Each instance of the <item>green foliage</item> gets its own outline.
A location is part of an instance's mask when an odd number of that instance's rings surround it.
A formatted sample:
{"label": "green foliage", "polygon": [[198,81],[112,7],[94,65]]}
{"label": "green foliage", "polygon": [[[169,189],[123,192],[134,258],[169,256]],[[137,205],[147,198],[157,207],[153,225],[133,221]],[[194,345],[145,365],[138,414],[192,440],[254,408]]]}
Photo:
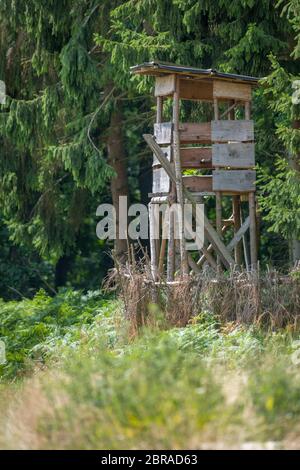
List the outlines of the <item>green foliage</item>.
{"label": "green foliage", "polygon": [[[133,340],[127,334],[127,326],[122,313],[122,305],[114,300],[105,299],[100,292],[91,292],[87,295],[66,289],[53,299],[41,292],[31,301],[1,303],[0,308],[0,337],[6,342],[8,363],[2,367],[3,379],[14,379],[28,373],[18,401],[27,413],[19,407],[17,411],[17,430],[22,423],[32,436],[37,435],[42,447],[68,449],[189,448],[218,445],[239,447],[246,440],[264,442],[273,439],[283,439],[299,418],[299,382],[293,356],[299,334],[291,335],[288,330],[267,333],[257,327],[238,326],[233,324],[221,325],[212,314],[202,313],[187,327],[162,331],[158,329],[144,330],[143,334]],[[9,436],[13,436],[12,412],[2,415],[1,429],[10,428]],[[44,374],[35,374],[35,383],[28,379],[29,373],[43,366]],[[35,395],[34,411],[30,399],[31,392]],[[21,445],[17,436],[10,446]],[[27,424],[26,413],[30,418]]]}
{"label": "green foliage", "polygon": [[282,15],[286,15],[290,21],[293,28],[296,33],[296,38],[297,43],[292,55],[296,58],[300,58],[300,6],[298,0],[279,0],[278,7],[282,5]]}
{"label": "green foliage", "polygon": [[86,356],[71,358],[67,365],[69,372],[58,386],[64,388],[68,397],[68,404],[55,412],[56,420],[50,420],[46,417],[41,423],[41,432],[46,436],[49,447],[57,444],[57,433],[63,429],[80,429],[79,435],[64,433],[65,442],[59,444],[63,448],[108,448],[112,449],[133,448],[140,442],[144,448],[166,448],[169,444],[172,435],[172,447],[183,448],[185,442],[206,425],[214,420],[222,405],[222,397],[219,387],[215,384],[211,373],[203,367],[199,358],[187,355],[177,350],[176,343],[169,338],[159,339],[152,338],[143,344],[138,344],[125,355],[102,352],[91,359]]}
{"label": "green foliage", "polygon": [[[44,291],[40,291],[33,300],[24,300],[20,302],[5,302],[0,300],[0,337],[6,346],[7,364],[0,366],[0,371],[3,378],[11,378],[42,364],[50,357],[54,359],[62,355],[63,348],[67,346],[72,350],[85,338],[89,337],[91,331],[93,331],[93,340],[99,339],[97,325],[101,318],[101,328],[103,336],[106,330],[110,342],[114,342],[115,333],[111,337],[109,322],[105,328],[105,318],[115,309],[117,304],[113,302],[109,305],[100,291],[89,292],[85,295],[79,291],[64,290],[60,292],[56,297],[52,298],[46,295]],[[111,318],[108,322],[114,321]]]}
{"label": "green foliage", "polygon": [[[95,236],[95,209],[100,202],[112,200],[107,185],[116,174],[108,164],[108,142],[111,112],[122,103],[124,119],[124,153],[128,169],[130,197],[134,201],[143,198],[143,176],[149,169],[149,159],[140,136],[153,120],[153,103],[148,96],[154,80],[135,76],[130,77],[129,67],[139,62],[158,59],[233,72],[269,77],[264,81],[265,95],[258,90],[254,108],[257,142],[257,155],[264,175],[276,172],[277,176],[271,182],[264,176],[260,181],[262,189],[262,205],[268,215],[262,225],[263,255],[264,260],[281,250],[281,237],[297,229],[291,219],[298,210],[297,184],[289,171],[284,178],[275,165],[275,155],[283,156],[286,151],[294,158],[299,147],[299,130],[292,127],[292,121],[299,116],[299,106],[291,106],[292,82],[296,79],[299,51],[299,5],[297,0],[273,2],[269,0],[210,1],[184,0],[131,0],[123,1],[75,0],[12,2],[2,0],[0,7],[0,78],[6,80],[9,98],[6,105],[0,108],[0,193],[1,213],[13,242],[55,264],[61,257],[73,254],[76,259],[81,255],[83,242]],[[203,110],[202,119],[209,117],[205,110],[187,105],[183,109],[184,119],[197,120]],[[283,197],[279,202],[274,190],[278,183],[283,189]],[[276,229],[276,236],[269,236],[267,228]],[[97,247],[90,256],[95,260]],[[287,208],[283,205],[291,193]]]}
{"label": "green foliage", "polygon": [[298,421],[300,412],[300,383],[299,378],[294,369],[288,367],[283,357],[275,364],[270,360],[261,368],[250,375],[249,386],[249,391],[255,407],[259,415],[264,418],[270,437],[279,439]]}
{"label": "green foliage", "polygon": [[259,182],[262,185],[263,189],[260,199],[261,208],[266,211],[265,220],[270,223],[269,230],[282,234],[287,240],[293,236],[299,238],[300,236],[300,220],[299,216],[300,206],[300,176],[298,172],[289,168],[287,161],[279,158],[276,163],[276,174],[270,175],[266,170],[261,172]]}
{"label": "green foliage", "polygon": [[251,63],[251,67],[252,73],[255,73],[260,76],[265,70],[262,66],[262,60],[266,58],[266,51],[272,51],[278,53],[284,49],[285,45],[284,41],[278,39],[271,35],[268,30],[265,29],[263,24],[258,25],[255,23],[250,23],[245,34],[236,45],[227,51],[226,55],[229,60],[224,63],[223,67],[225,71],[237,70],[244,70],[247,65]]}
{"label": "green foliage", "polygon": [[[222,446],[231,445],[235,448],[241,444],[240,432],[246,440],[262,442],[283,438],[299,418],[299,383],[296,366],[292,363],[293,344],[291,335],[284,331],[268,334],[256,328],[236,327],[221,329],[211,316],[205,314],[200,316],[197,323],[186,328],[145,334],[134,343],[111,351],[99,349],[92,358],[83,351],[67,356],[62,377],[44,384],[50,403],[55,403],[62,392],[68,397],[64,406],[55,408],[55,412],[42,416],[39,429],[50,448],[56,447],[60,435],[59,446],[66,449],[75,448],[91,449],[96,448],[191,448],[195,443],[215,446],[215,438]],[[70,428],[81,431],[70,433]],[[57,383],[61,391],[57,396]]]}
{"label": "green foliage", "polygon": [[227,71],[234,71],[242,73],[263,74],[268,68],[266,59],[269,52],[278,53],[284,51],[286,39],[291,28],[285,17],[281,18],[273,3],[268,0],[260,1],[245,1],[231,2],[227,0],[221,0],[213,2],[199,2],[195,0],[185,1],[180,0],[140,1],[129,0],[125,2],[112,12],[113,21],[112,26],[113,37],[103,43],[112,55],[112,63],[120,68],[125,72],[129,66],[142,60],[158,59],[208,67],[220,67]]}
{"label": "green foliage", "polygon": [[274,115],[277,136],[282,146],[282,155],[274,159],[275,171],[270,172],[270,168],[261,168],[260,172],[260,176],[258,180],[261,186],[261,193],[260,202],[261,206],[266,212],[265,220],[270,223],[269,230],[282,234],[287,239],[294,237],[299,238],[300,234],[300,223],[299,219],[300,199],[300,176],[297,167],[297,160],[299,159],[300,137],[300,130],[293,126],[293,121],[299,118],[299,105],[293,105],[292,100],[293,92],[292,85],[296,77],[286,71],[272,55],[271,59],[273,71],[267,78],[263,80],[264,92],[267,99],[267,104],[272,111]]}
{"label": "green foliage", "polygon": [[[17,56],[15,67],[19,67],[18,76],[23,81],[15,96],[9,98],[0,116],[0,134],[3,141],[0,174],[1,179],[0,196],[11,234],[15,242],[32,246],[44,256],[60,257],[76,244],[80,226],[84,226],[87,215],[91,213],[90,199],[85,197],[79,207],[77,221],[73,223],[74,202],[77,192],[86,189],[89,195],[99,195],[106,191],[106,185],[114,173],[105,161],[104,146],[100,136],[99,126],[106,128],[108,115],[104,112],[95,115],[103,85],[98,65],[90,51],[93,46],[92,36],[96,21],[89,9],[93,2],[56,2],[38,2],[34,0],[25,5],[12,5],[15,15],[15,22],[7,13],[9,6],[6,1],[0,8],[0,17],[5,25],[8,41],[12,41],[16,30],[16,22],[22,36],[22,42],[18,42],[18,50],[11,50]],[[24,56],[29,57],[31,80],[27,79],[27,69],[23,65]],[[14,89],[13,77],[7,80],[8,91]]]}
{"label": "green foliage", "polygon": [[50,264],[42,260],[27,249],[14,245],[10,241],[8,235],[8,231],[4,224],[0,221],[0,238],[1,242],[0,263],[0,298],[7,300],[19,299],[22,297],[32,297],[42,283],[45,287],[53,284],[53,270]]}

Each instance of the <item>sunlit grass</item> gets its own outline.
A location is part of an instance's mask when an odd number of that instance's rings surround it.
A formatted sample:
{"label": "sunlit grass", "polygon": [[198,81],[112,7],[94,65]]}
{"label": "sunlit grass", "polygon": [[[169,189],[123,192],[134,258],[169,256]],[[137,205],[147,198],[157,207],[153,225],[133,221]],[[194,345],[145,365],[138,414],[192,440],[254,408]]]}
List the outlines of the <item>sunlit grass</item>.
{"label": "sunlit grass", "polygon": [[[147,448],[161,449],[198,448],[242,448],[246,445],[285,447],[300,447],[300,432],[297,427],[300,415],[300,386],[297,347],[298,332],[288,330],[264,331],[261,327],[222,323],[210,313],[204,311],[185,328],[169,328],[159,322],[141,330],[135,337],[128,335],[129,328],[122,314],[122,305],[119,301],[103,299],[99,293],[86,297],[79,293],[64,293],[60,298],[50,299],[41,294],[37,299],[19,304],[3,304],[4,312],[16,317],[22,323],[15,322],[15,337],[11,331],[10,346],[21,344],[24,338],[24,326],[29,330],[33,328],[31,336],[27,333],[27,349],[16,370],[9,363],[2,369],[4,382],[0,390],[2,407],[1,416],[0,446],[6,448],[114,449]],[[33,320],[50,327],[50,334],[34,337],[35,325]],[[156,311],[159,318],[163,312]],[[16,383],[14,377],[20,377]]]}

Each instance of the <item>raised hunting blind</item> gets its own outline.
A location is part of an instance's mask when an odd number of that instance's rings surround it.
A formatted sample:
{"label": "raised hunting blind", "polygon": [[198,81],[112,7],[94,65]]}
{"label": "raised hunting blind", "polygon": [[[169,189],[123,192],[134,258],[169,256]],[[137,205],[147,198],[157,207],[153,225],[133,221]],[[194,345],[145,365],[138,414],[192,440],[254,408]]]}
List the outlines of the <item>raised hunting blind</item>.
{"label": "raised hunting blind", "polygon": [[[204,215],[204,228],[205,240],[199,254],[193,251],[191,244],[183,236],[178,240],[174,240],[174,220],[169,216],[167,237],[161,236],[159,240],[151,238],[151,261],[152,273],[155,280],[167,270],[167,281],[174,281],[175,273],[188,274],[191,270],[199,272],[204,264],[208,263],[213,269],[229,269],[232,265],[245,266],[249,269],[257,269],[257,226],[255,184],[256,177],[255,164],[254,124],[251,118],[252,89],[257,85],[258,79],[249,76],[221,73],[214,70],[206,70],[158,62],[151,62],[132,67],[131,72],[135,74],[151,75],[155,77],[155,95],[157,103],[157,112],[153,135],[143,135],[154,154],[153,167],[153,186],[150,205],[150,233],[154,231],[154,226],[157,222],[153,209],[156,204],[167,203],[170,207],[175,201],[183,208],[185,201],[207,205],[212,196],[215,202],[214,221]],[[196,114],[198,122],[181,122],[181,100],[206,103],[202,108],[205,122]],[[166,123],[165,117],[171,105],[166,100],[172,100],[171,117]],[[232,216],[225,218],[224,211],[229,205]],[[232,235],[230,243],[226,233],[232,226]]]}

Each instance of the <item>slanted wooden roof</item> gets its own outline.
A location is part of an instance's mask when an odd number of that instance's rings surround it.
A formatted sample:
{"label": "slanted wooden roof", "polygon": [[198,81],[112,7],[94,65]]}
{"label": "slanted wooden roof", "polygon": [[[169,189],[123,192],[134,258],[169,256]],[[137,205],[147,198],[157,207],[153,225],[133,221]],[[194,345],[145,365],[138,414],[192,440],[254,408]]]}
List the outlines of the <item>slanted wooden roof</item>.
{"label": "slanted wooden roof", "polygon": [[136,74],[159,76],[166,74],[175,74],[183,76],[186,78],[197,79],[215,79],[240,83],[249,84],[247,85],[257,86],[259,78],[250,76],[219,72],[213,69],[201,69],[189,66],[185,66],[163,62],[157,61],[150,62],[147,62],[134,66],[130,68],[131,73]]}

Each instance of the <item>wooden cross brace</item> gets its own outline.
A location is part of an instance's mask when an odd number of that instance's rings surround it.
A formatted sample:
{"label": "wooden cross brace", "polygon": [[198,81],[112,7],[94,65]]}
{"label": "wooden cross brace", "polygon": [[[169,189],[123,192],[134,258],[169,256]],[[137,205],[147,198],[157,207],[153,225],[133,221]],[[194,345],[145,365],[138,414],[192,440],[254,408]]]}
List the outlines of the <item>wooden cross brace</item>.
{"label": "wooden cross brace", "polygon": [[[204,213],[204,227],[205,233],[210,242],[216,251],[219,255],[222,261],[226,268],[228,268],[232,265],[233,266],[235,262],[231,255],[229,250],[225,245],[216,231],[209,221]],[[175,172],[171,164],[166,157],[164,153],[151,134],[144,134],[143,136],[145,140],[170,178],[176,184],[176,177]],[[188,199],[192,204],[196,204],[196,201],[191,193],[183,186],[183,193],[186,199]],[[206,249],[202,249],[202,251],[209,261],[210,261],[211,256]],[[242,225],[244,226],[246,222]],[[236,238],[238,234],[234,237]]]}

